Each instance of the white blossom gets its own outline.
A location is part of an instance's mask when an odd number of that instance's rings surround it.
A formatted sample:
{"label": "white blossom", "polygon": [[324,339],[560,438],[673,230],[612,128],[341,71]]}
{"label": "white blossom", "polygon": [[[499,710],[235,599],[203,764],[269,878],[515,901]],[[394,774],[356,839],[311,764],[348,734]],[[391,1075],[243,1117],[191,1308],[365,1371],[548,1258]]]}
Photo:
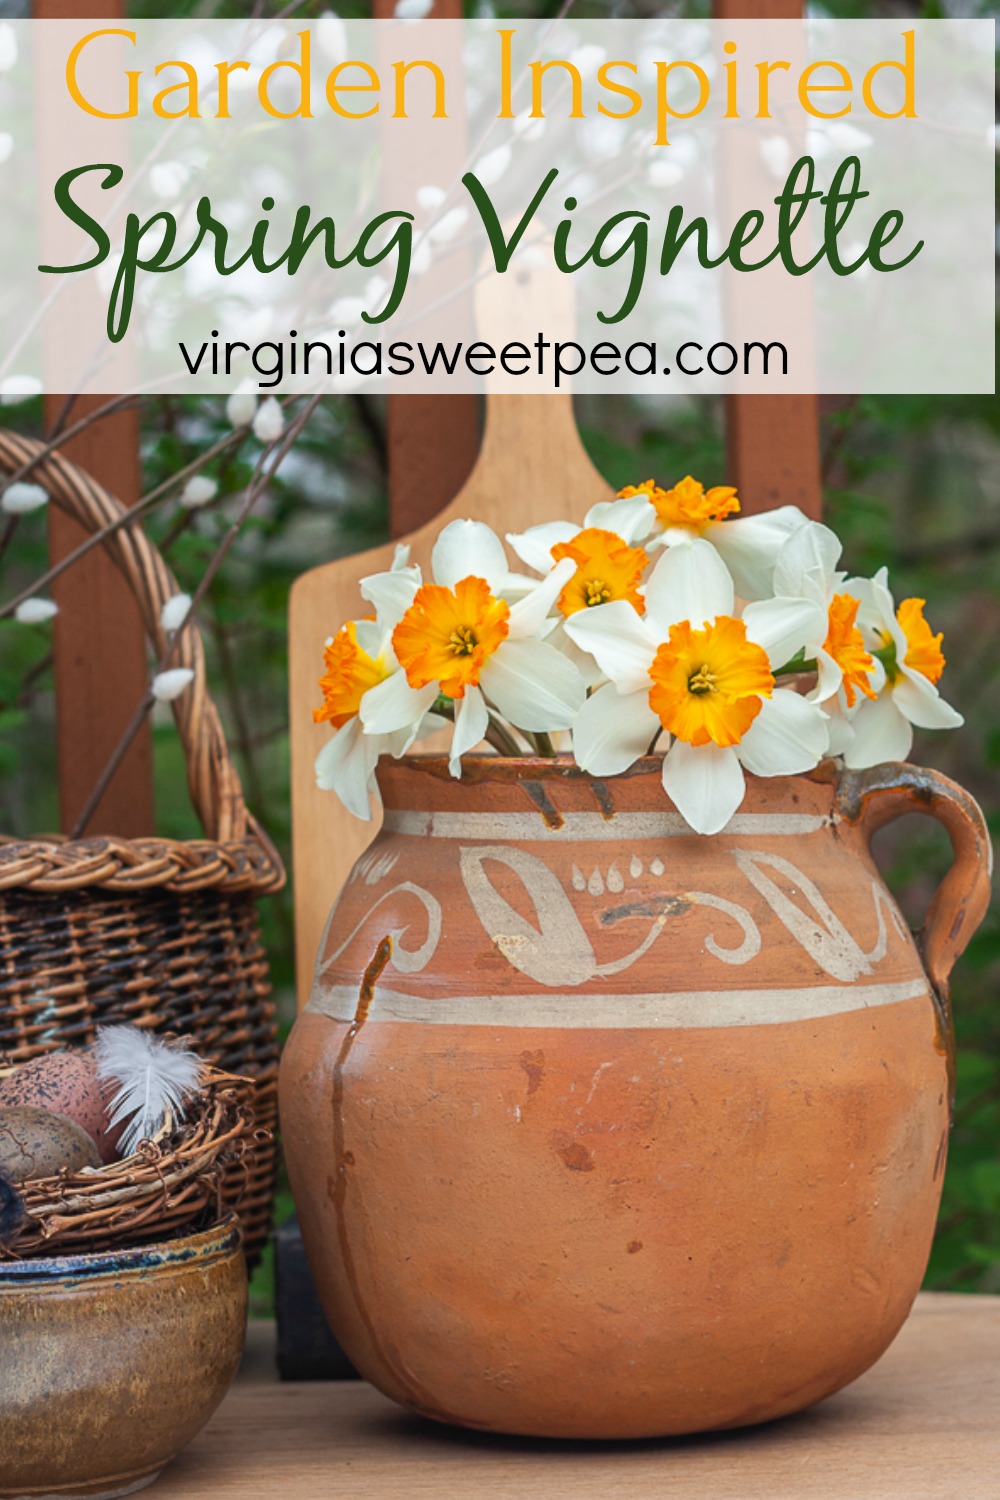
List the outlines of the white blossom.
{"label": "white blossom", "polygon": [[154,676],[152,684],[152,694],[157,701],[166,703],[175,700],[187,689],[195,676],[191,668],[172,668],[159,673]]}
{"label": "white blossom", "polygon": [[235,429],[250,425],[253,421],[258,408],[258,398],[248,383],[244,383],[228,397],[226,404],[226,417],[231,426]]}
{"label": "white blossom", "polygon": [[167,600],[162,606],[160,620],[163,629],[169,632],[173,632],[179,629],[185,622],[189,613],[192,601],[191,596],[185,593],[177,593]]}
{"label": "white blossom", "polygon": [[153,192],[159,198],[165,200],[175,199],[186,185],[190,175],[186,166],[182,163],[175,161],[156,162],[149,169],[149,182]]}
{"label": "white blossom", "polygon": [[485,187],[489,187],[500,181],[506,172],[511,160],[512,154],[511,147],[505,144],[498,147],[484,155],[475,163],[472,169],[474,174]]}
{"label": "white blossom", "polygon": [[428,231],[428,235],[431,241],[436,244],[441,244],[449,242],[457,236],[468,220],[468,211],[464,208],[456,206],[443,215]]}
{"label": "white blossom", "polygon": [[26,375],[12,375],[0,380],[0,405],[14,405],[41,394],[42,390],[42,382],[34,376]]}
{"label": "white blossom", "polygon": [[781,181],[786,177],[792,158],[791,147],[786,137],[781,135],[770,135],[761,140],[759,147],[759,154],[769,173],[777,180]]}
{"label": "white blossom", "polygon": [[329,60],[335,64],[345,60],[347,56],[348,42],[345,24],[341,17],[332,11],[326,11],[318,18],[314,28],[320,49]]}
{"label": "white blossom", "polygon": [[329,311],[330,316],[337,325],[346,329],[352,327],[361,321],[362,314],[365,309],[364,303],[360,298],[346,296],[338,299],[332,304]]}
{"label": "white blossom", "polygon": [[35,483],[18,481],[9,485],[0,496],[0,508],[8,514],[15,515],[27,514],[40,508],[46,504],[49,498],[47,491],[41,486]]}
{"label": "white blossom", "polygon": [[58,612],[58,606],[51,600],[38,596],[33,596],[22,601],[16,608],[15,617],[18,622],[25,624],[33,624],[44,623],[52,619]]}
{"label": "white blossom", "polygon": [[447,196],[445,190],[438,186],[431,184],[427,184],[418,188],[416,192],[416,200],[420,208],[425,212],[429,213],[441,206]]}
{"label": "white blossom", "polygon": [[216,496],[218,492],[218,482],[205,474],[195,474],[188,480],[181,494],[180,501],[183,508],[192,510],[198,509],[210,503]]}
{"label": "white blossom", "polygon": [[651,186],[659,188],[668,188],[674,186],[682,180],[685,174],[683,168],[674,161],[662,155],[656,157],[650,164],[646,172],[646,179]]}
{"label": "white blossom", "polygon": [[253,433],[262,444],[271,444],[277,441],[284,431],[285,423],[281,406],[276,398],[270,396],[260,406],[253,420]]}

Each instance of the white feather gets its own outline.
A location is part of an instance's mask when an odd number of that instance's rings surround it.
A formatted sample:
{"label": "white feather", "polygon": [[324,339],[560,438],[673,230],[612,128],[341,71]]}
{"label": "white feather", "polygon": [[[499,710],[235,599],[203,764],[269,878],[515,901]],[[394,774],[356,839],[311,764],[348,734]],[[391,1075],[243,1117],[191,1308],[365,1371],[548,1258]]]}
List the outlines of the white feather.
{"label": "white feather", "polygon": [[119,1148],[123,1156],[131,1155],[142,1140],[154,1137],[163,1126],[169,1114],[178,1122],[184,1119],[186,1102],[200,1090],[203,1064],[196,1054],[130,1025],[99,1028],[93,1048],[100,1082],[118,1086],[109,1106],[110,1124],[115,1126],[127,1120]]}

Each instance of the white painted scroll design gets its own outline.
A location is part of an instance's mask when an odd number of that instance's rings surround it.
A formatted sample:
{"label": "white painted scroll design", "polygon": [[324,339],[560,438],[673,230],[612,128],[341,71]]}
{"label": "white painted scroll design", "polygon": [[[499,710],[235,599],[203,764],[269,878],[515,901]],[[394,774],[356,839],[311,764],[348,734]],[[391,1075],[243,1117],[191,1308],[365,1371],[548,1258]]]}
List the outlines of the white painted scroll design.
{"label": "white painted scroll design", "polygon": [[745,907],[721,897],[709,893],[695,892],[688,895],[693,904],[717,909],[730,917],[742,928],[743,940],[738,946],[729,948],[720,945],[712,933],[706,938],[704,946],[711,955],[730,965],[743,965],[758,955],[761,950],[762,942],[759,928]]}
{"label": "white painted scroll design", "polygon": [[406,880],[386,892],[374,902],[336,950],[322,957],[317,967],[316,980],[320,981],[345,951],[357,935],[370,921],[374,912],[391,897],[407,894],[413,895],[423,907],[427,922],[427,932],[423,941],[416,949],[404,946],[403,939],[410,931],[409,924],[391,930],[392,946],[391,965],[401,973],[419,973],[432,958],[440,942],[442,931],[442,910],[439,902],[428,890]]}
{"label": "white painted scroll design", "polygon": [[[739,869],[764,899],[789,933],[832,978],[851,983],[861,975],[870,975],[887,950],[886,908],[898,930],[899,920],[890,896],[877,882],[872,881],[872,892],[878,927],[875,945],[866,952],[849,932],[813,882],[786,859],[774,854],[737,849],[732,852]],[[812,915],[795,902],[765,871],[765,867],[782,876],[812,909]]]}
{"label": "white painted scroll design", "polygon": [[[734,923],[742,936],[738,944],[725,946],[712,930],[703,942],[706,952],[724,965],[745,966],[760,954],[763,940],[757,922],[744,905],[709,892],[663,893],[600,912],[602,926],[648,917],[649,925],[638,945],[620,957],[601,962],[561,880],[540,857],[521,848],[498,844],[460,847],[460,874],[474,911],[494,947],[511,966],[545,988],[564,990],[627,970],[652,948],[672,918],[682,916],[698,905],[720,913]],[[850,933],[813,881],[789,861],[772,853],[730,849],[736,865],[789,934],[831,978],[847,984],[872,973],[886,953],[888,941],[886,913],[895,929],[905,936],[905,928],[890,896],[877,881],[871,885],[878,934],[867,952]],[[425,970],[440,945],[444,920],[440,901],[422,886],[406,880],[380,895],[336,949],[320,959],[316,977],[319,988],[337,961],[386,901],[404,894],[416,898],[426,919],[426,935],[415,947],[410,923],[393,929],[392,967],[403,974]],[[507,870],[519,881],[532,912],[522,916],[495,885],[489,865]],[[619,894],[614,864],[606,881],[573,869],[572,884],[578,894]],[[375,884],[393,868],[373,861],[370,874]]]}
{"label": "white painted scroll design", "polygon": [[[644,912],[638,909],[628,915],[650,915],[650,926],[639,945],[619,958],[600,963],[561,881],[540,858],[523,850],[496,845],[464,848],[460,851],[460,866],[467,893],[483,927],[496,947],[513,967],[546,987],[578,986],[594,978],[621,973],[636,963],[654,945],[669,920],[698,905],[717,909],[734,920],[744,934],[737,947],[724,947],[711,935],[706,940],[706,950],[727,964],[745,964],[758,954],[762,945],[759,930],[746,908],[708,893],[696,892],[651,901]],[[485,866],[489,860],[510,869],[520,880],[531,903],[537,922],[531,922],[514,909],[493,883]],[[592,876],[585,889],[597,894]]]}

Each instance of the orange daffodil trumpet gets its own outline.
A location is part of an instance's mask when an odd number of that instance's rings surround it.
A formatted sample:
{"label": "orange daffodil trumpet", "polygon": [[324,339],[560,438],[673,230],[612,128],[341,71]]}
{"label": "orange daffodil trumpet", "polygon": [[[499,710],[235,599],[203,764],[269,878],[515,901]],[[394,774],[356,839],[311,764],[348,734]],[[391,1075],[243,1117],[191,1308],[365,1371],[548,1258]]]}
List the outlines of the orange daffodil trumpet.
{"label": "orange daffodil trumpet", "polygon": [[[425,585],[418,570],[366,578],[361,592],[389,614],[399,610],[391,639],[399,670],[366,692],[358,713],[367,734],[398,733],[420,722],[435,704],[454,715],[450,763],[453,776],[461,775],[461,757],[487,736],[492,708],[516,731],[543,733],[569,728],[585,698],[585,685],[575,664],[540,637],[559,594],[576,567],[569,559],[557,565],[546,579],[532,583],[510,573],[502,542],[487,525],[469,520],[452,522],[441,534],[432,552],[432,583]],[[520,596],[509,604],[504,593]]]}
{"label": "orange daffodil trumpet", "polygon": [[936,687],[945,665],[940,635],[934,636],[923,616],[924,600],[910,598],[895,608],[884,568],[871,580],[851,578],[836,568],[842,551],[840,541],[829,528],[810,521],[790,536],[777,555],[773,580],[775,592],[812,599],[822,607],[822,624],[804,642],[804,656],[816,662],[818,684],[811,696],[824,703],[831,715],[829,753],[840,754],[853,769],[908,756],[915,726],[928,729],[959,727],[963,718],[941,698]]}
{"label": "orange daffodil trumpet", "polygon": [[[316,723],[330,722],[336,733],[320,750],[315,765],[317,782],[321,789],[335,791],[349,811],[360,818],[368,820],[372,795],[377,796],[374,774],[380,755],[402,756],[418,738],[438,727],[444,721],[429,714],[388,734],[366,734],[359,712],[367,695],[399,669],[390,641],[396,618],[391,589],[384,590],[389,609],[380,609],[373,618],[348,621],[324,646],[324,672],[320,681],[324,702],[312,712]],[[395,588],[406,592],[408,549],[398,547],[391,573],[384,576],[396,579]]]}
{"label": "orange daffodil trumpet", "polygon": [[797,600],[752,603],[737,617],[734,580],[712,544],[697,538],[684,547],[670,548],[654,567],[647,583],[644,616],[624,602],[572,616],[565,628],[579,647],[592,653],[609,681],[589,698],[574,724],[574,754],[581,767],[602,777],[623,772],[665,732],[670,737],[663,763],[663,787],[694,831],[711,835],[726,826],[745,794],[744,769],[766,777],[813,769],[827,749],[826,717],[820,708],[793,690],[776,686],[773,670],[799,650],[807,612]]}
{"label": "orange daffodil trumpet", "polygon": [[667,490],[652,480],[621,490],[616,500],[593,507],[588,518],[589,524],[608,527],[633,544],[642,544],[647,550],[687,543],[700,537],[714,545],[731,572],[738,596],[749,601],[768,597],[776,552],[784,540],[808,520],[800,509],[791,505],[744,517],[736,490],[727,486],[706,488],[688,475]]}
{"label": "orange daffodil trumpet", "polygon": [[553,754],[553,739],[572,751],[580,768],[602,777],[621,773],[643,754],[662,751],[664,789],[695,833],[711,834],[725,827],[743,801],[746,774],[768,777],[809,771],[826,755],[841,755],[854,768],[907,755],[913,727],[951,727],[963,721],[937,693],[945,658],[916,598],[895,607],[883,569],[873,580],[850,578],[839,567],[842,546],[833,532],[789,506],[744,518],[735,489],[707,488],[689,475],[667,489],[650,480],[590,509],[582,522],[549,521],[506,539],[533,577],[512,571],[503,544],[489,527],[469,519],[448,524],[434,546],[428,579],[400,548],[391,569],[362,579],[361,592],[375,616],[346,623],[326,644],[321,705],[313,715],[334,730],[315,762],[319,786],[335,790],[352,812],[367,817],[380,755],[401,756],[430,731],[451,722],[450,772],[460,777],[463,757],[485,739],[504,754]]}
{"label": "orange daffodil trumpet", "polygon": [[845,587],[858,602],[858,625],[866,647],[881,668],[882,688],[875,698],[862,699],[846,717],[849,734],[842,747],[846,765],[857,768],[889,760],[903,760],[910,752],[914,726],[924,729],[956,728],[964,723],[963,717],[940,696],[937,686],[945,665],[941,634],[934,635],[923,614],[925,600],[909,597],[896,608],[887,581],[887,570],[883,567],[872,580],[849,579]]}

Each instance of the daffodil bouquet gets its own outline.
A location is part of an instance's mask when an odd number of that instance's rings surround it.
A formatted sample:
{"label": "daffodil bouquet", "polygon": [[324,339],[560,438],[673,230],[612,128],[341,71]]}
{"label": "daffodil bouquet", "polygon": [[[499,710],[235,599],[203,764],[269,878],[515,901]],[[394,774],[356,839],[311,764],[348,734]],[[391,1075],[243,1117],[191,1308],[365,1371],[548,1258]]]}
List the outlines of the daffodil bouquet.
{"label": "daffodil bouquet", "polygon": [[313,715],[336,731],[316,758],[317,779],[359,817],[369,818],[379,756],[401,756],[423,737],[451,722],[450,770],[460,778],[463,756],[484,740],[507,757],[571,752],[579,768],[602,778],[623,772],[643,755],[663,752],[663,788],[694,831],[709,835],[723,829],[743,801],[745,770],[763,778],[809,771],[828,755],[857,768],[908,756],[913,728],[955,728],[963,719],[937,693],[944,664],[941,641],[923,618],[924,600],[910,598],[895,606],[884,568],[868,580],[839,571],[842,547],[835,534],[791,505],[743,518],[734,488],[704,486],[688,476],[667,490],[650,480],[592,508],[582,522],[548,521],[506,539],[527,572],[512,571],[501,539],[481,521],[457,519],[442,530],[433,549],[429,581],[399,548],[391,570],[362,579],[361,594],[375,613],[345,624],[326,644],[322,705]]}

